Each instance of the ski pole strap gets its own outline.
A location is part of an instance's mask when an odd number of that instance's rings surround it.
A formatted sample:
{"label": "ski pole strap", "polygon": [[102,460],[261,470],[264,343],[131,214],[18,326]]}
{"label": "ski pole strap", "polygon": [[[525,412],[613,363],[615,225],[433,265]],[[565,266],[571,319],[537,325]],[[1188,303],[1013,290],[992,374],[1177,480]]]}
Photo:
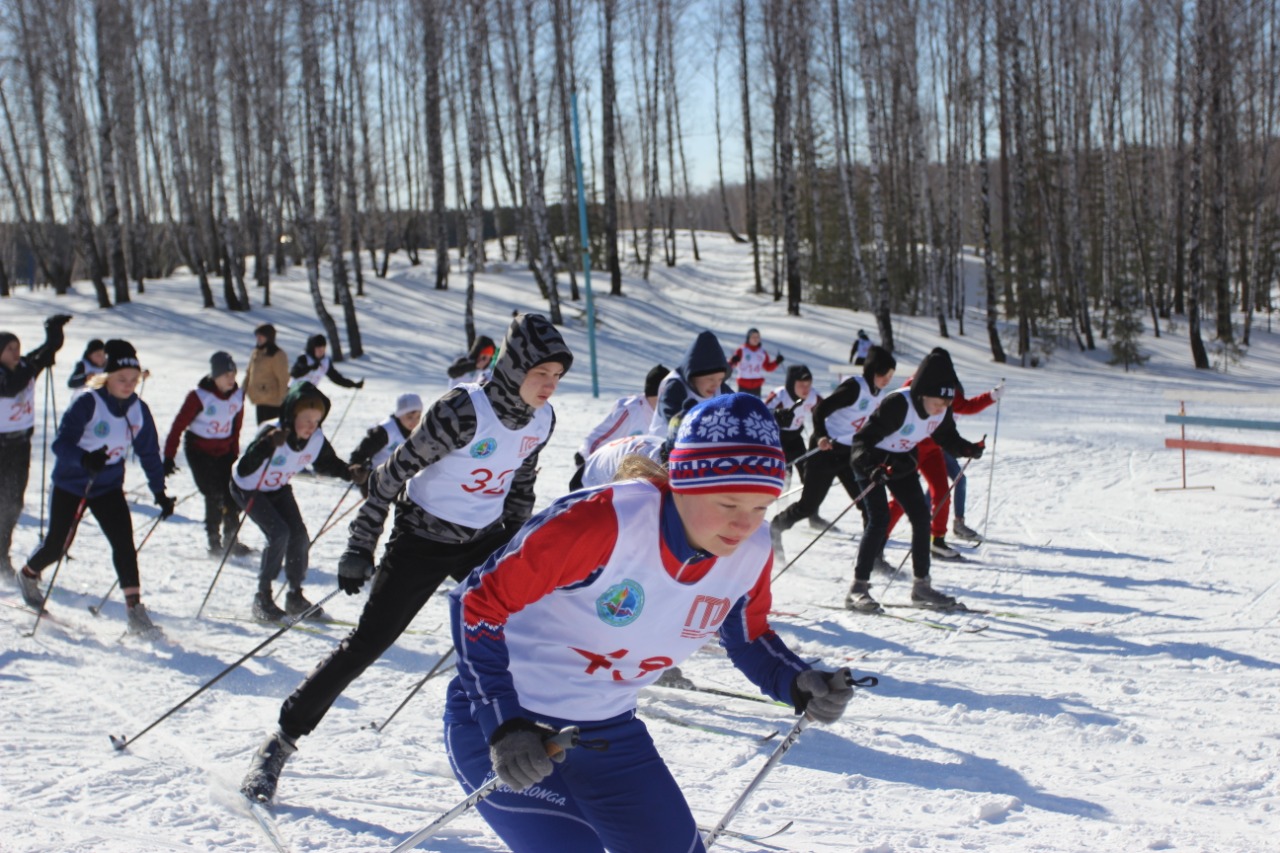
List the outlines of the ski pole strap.
{"label": "ski pole strap", "polygon": [[[476,807],[479,803],[497,791],[502,782],[499,777],[495,775],[448,811],[406,839],[394,848],[392,853],[400,853],[414,849],[417,845],[431,836],[439,829],[453,820]],[[562,729],[544,740],[548,756],[555,756],[580,744],[580,729],[574,725]]]}

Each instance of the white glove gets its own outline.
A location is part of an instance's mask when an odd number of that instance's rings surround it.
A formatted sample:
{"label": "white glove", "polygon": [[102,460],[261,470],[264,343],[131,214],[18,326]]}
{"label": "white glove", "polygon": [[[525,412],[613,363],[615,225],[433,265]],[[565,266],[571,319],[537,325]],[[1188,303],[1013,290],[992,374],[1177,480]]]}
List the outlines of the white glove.
{"label": "white glove", "polygon": [[993,402],[998,402],[1003,395],[1004,389],[1004,382],[992,389],[989,393]]}

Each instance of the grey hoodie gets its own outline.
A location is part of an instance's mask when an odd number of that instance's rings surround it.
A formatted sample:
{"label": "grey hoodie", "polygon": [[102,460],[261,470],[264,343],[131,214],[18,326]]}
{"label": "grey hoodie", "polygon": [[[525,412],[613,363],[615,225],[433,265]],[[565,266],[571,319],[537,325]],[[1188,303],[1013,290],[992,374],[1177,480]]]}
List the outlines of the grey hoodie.
{"label": "grey hoodie", "polygon": [[[397,514],[414,534],[442,543],[463,544],[485,537],[504,525],[513,530],[531,516],[535,500],[534,485],[541,446],[528,456],[514,474],[505,503],[503,518],[481,531],[439,519],[403,496],[403,486],[417,473],[451,453],[467,447],[475,436],[477,416],[466,386],[449,390],[426,410],[419,424],[386,462],[370,473],[368,497],[349,529],[349,547],[364,550],[372,557],[392,503],[396,502]],[[512,320],[490,379],[481,386],[497,417],[507,428],[518,429],[530,423],[536,410],[522,402],[518,392],[530,368],[547,361],[558,361],[568,369],[574,358],[556,328],[542,315],[524,314]]]}

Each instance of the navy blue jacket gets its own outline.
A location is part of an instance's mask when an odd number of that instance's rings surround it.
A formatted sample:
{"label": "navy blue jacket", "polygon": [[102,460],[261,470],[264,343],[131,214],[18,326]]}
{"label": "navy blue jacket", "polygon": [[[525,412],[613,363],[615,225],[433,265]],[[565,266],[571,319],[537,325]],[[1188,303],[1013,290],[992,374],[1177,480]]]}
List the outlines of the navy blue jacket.
{"label": "navy blue jacket", "polygon": [[[104,387],[80,395],[64,413],[52,448],[56,459],[52,477],[54,486],[77,495],[84,495],[91,475],[81,462],[86,452],[78,445],[95,411],[95,398],[105,400],[108,411],[122,418],[135,401],[139,402],[142,416],[142,428],[132,441],[132,449],[143,468],[154,497],[164,494],[164,471],[156,427],[148,406],[133,393],[124,401],[110,395]],[[97,475],[88,496],[92,498],[123,488],[126,462],[105,466]]]}

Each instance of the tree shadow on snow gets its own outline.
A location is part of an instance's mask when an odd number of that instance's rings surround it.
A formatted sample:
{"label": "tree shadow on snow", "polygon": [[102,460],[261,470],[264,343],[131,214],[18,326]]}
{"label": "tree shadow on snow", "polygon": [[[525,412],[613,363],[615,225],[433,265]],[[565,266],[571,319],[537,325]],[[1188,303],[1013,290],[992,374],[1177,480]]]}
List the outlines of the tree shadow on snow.
{"label": "tree shadow on snow", "polygon": [[1212,658],[1264,670],[1280,670],[1280,662],[1269,660],[1203,643],[1178,642],[1144,643],[1128,640],[1109,634],[1102,634],[1074,628],[1057,628],[1020,622],[1002,624],[1000,630],[1005,633],[1021,633],[1024,637],[1042,640],[1070,650],[1076,654],[1116,655],[1130,657],[1143,657],[1165,655],[1177,660],[1202,660]]}
{"label": "tree shadow on snow", "polygon": [[1105,807],[1084,799],[1056,795],[1036,789],[1019,773],[991,759],[947,748],[918,735],[903,736],[903,742],[941,752],[954,760],[935,760],[891,754],[860,745],[848,739],[820,730],[810,730],[788,757],[789,762],[815,768],[856,774],[888,782],[902,783],[929,790],[953,790],[1017,797],[1024,805],[1046,811],[1098,819],[1107,817],[1110,813]]}

